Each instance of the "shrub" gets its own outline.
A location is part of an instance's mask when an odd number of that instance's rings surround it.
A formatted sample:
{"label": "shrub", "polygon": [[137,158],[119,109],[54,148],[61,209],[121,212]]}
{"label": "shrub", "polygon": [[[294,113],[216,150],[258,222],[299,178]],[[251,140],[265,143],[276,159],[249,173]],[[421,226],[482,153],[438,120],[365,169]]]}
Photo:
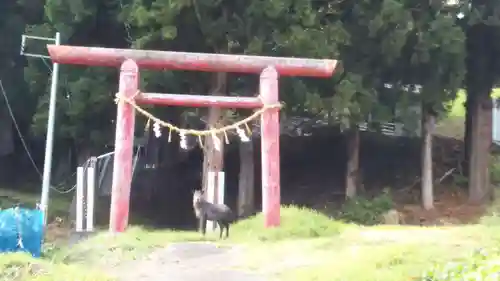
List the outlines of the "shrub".
{"label": "shrub", "polygon": [[388,191],[384,191],[382,194],[370,199],[370,198],[363,197],[359,196],[346,201],[341,210],[339,216],[343,220],[349,222],[353,222],[358,224],[371,225],[375,224],[380,223],[381,215],[393,208],[394,204],[392,199]]}

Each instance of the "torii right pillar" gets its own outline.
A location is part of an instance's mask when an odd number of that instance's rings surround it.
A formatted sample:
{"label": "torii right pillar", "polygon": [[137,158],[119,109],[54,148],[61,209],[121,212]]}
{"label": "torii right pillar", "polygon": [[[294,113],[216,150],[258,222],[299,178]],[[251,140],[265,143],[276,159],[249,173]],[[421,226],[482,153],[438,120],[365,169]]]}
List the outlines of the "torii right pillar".
{"label": "torii right pillar", "polygon": [[[280,222],[280,138],[279,107],[270,107],[261,114],[261,154],[262,176],[262,210],[265,216],[264,227],[270,227],[279,226]],[[267,67],[262,72],[260,76],[260,83],[259,88],[260,96],[264,106],[278,105],[279,101],[278,78],[278,73],[274,67]]]}

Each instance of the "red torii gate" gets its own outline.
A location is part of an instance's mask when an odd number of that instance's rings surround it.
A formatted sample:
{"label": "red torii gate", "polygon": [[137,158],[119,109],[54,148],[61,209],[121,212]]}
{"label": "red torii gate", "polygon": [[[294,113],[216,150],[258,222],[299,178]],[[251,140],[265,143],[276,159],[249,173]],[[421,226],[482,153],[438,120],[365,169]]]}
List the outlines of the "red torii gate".
{"label": "red torii gate", "polygon": [[[136,103],[200,107],[249,108],[257,108],[278,103],[278,75],[291,76],[330,77],[333,73],[338,61],[313,59],[214,54],[159,51],[54,45],[48,45],[49,53],[53,61],[62,64],[120,67],[119,93],[126,98],[133,99]],[[235,97],[145,93],[138,93],[139,67],[147,69],[168,70],[185,70],[217,72],[260,73],[259,97]],[[110,217],[110,231],[121,232],[126,229],[128,222],[130,194],[132,175],[132,167],[135,113],[133,106],[121,99],[118,104],[116,124],[115,149]],[[279,108],[274,107],[266,110],[261,116],[262,199],[262,205],[266,227],[278,226],[280,222],[280,166],[279,143],[280,132],[279,121]]]}

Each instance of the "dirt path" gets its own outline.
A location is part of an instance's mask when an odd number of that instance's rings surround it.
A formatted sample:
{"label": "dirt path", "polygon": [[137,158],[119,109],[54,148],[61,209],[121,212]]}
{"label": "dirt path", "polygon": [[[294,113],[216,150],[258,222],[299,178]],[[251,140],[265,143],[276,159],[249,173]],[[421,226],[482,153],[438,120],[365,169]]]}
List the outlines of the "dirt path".
{"label": "dirt path", "polygon": [[244,248],[236,246],[225,246],[221,247],[210,243],[198,243],[176,243],[162,249],[157,250],[142,260],[127,263],[113,270],[112,274],[116,276],[120,281],[189,281],[208,280],[231,281],[235,280],[242,281],[268,281],[267,277],[236,268],[244,265],[243,254]]}

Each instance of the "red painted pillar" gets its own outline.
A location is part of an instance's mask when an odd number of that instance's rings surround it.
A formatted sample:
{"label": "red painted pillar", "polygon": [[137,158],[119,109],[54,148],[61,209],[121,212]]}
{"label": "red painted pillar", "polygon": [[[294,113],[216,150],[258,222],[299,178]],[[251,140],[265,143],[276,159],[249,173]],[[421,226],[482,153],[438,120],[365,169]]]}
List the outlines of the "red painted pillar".
{"label": "red painted pillar", "polygon": [[[112,190],[110,214],[110,231],[115,232],[122,232],[126,229],[128,222],[131,184],[132,178],[132,165],[134,136],[135,118],[134,108],[129,104],[124,101],[119,101],[117,108],[114,161],[113,172]],[[132,98],[138,90],[139,76],[139,71],[136,62],[132,60],[125,60],[122,65],[120,72],[119,89],[119,93],[127,97]]]}
{"label": "red painted pillar", "polygon": [[[279,141],[280,135],[279,112],[279,107],[265,110],[261,117],[261,150],[262,172],[262,207],[265,218],[265,227],[270,227],[279,226],[280,222],[280,158]],[[264,105],[274,105],[279,102],[278,83],[278,73],[274,67],[266,67],[260,75],[260,96]]]}

